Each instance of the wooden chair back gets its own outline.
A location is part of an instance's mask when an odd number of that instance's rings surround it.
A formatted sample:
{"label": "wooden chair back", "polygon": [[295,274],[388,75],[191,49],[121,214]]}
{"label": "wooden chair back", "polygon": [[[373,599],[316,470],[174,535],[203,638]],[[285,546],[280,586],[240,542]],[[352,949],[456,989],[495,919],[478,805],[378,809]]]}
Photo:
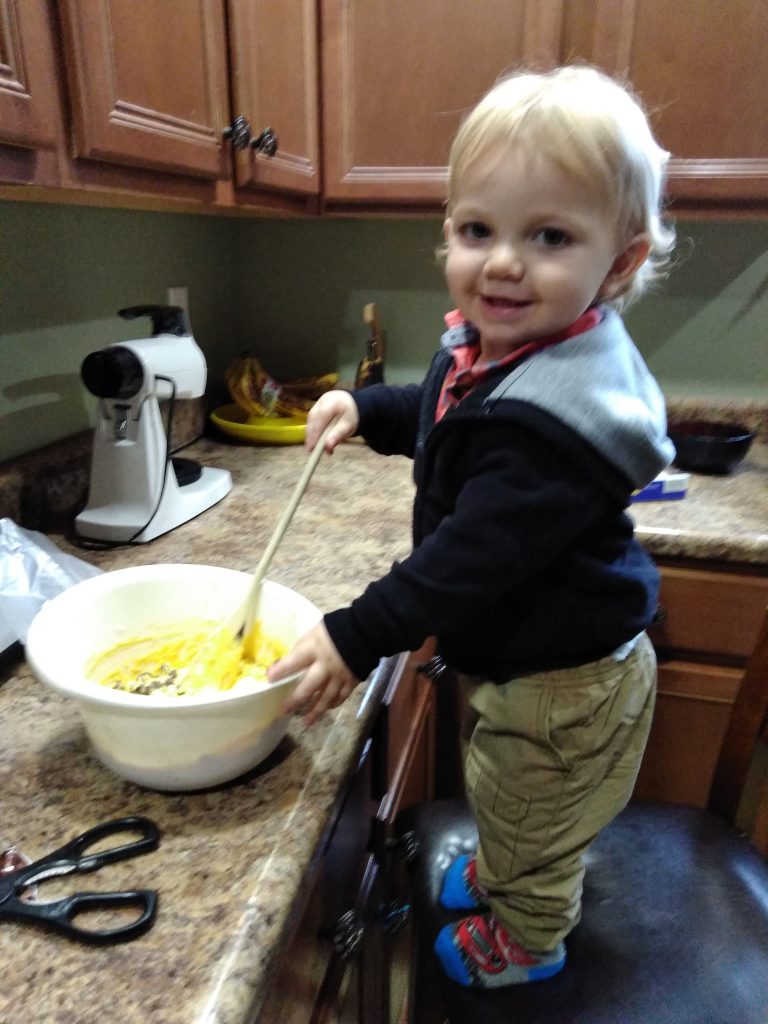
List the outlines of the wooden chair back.
{"label": "wooden chair back", "polygon": [[709,810],[725,817],[736,825],[743,825],[764,854],[768,854],[768,607],[752,654],[749,660],[733,706],[717,762],[707,806]]}

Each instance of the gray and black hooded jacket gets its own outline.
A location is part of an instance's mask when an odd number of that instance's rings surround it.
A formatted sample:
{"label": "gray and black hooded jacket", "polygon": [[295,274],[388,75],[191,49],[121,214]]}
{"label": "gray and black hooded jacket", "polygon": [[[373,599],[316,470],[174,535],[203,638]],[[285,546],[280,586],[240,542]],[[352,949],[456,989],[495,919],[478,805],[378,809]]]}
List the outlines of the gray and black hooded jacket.
{"label": "gray and black hooded jacket", "polygon": [[435,411],[443,381],[452,364],[451,348],[466,341],[471,324],[448,330],[422,384],[402,387],[375,385],[353,394],[360,414],[359,432],[375,451],[414,458],[413,551],[346,608],[326,615],[325,623],[341,656],[358,677],[365,678],[381,657],[420,647],[427,637],[436,635],[440,654],[452,669],[502,682],[520,673],[575,665],[606,656],[648,626],[656,608],[659,578],[652,560],[636,540],[626,511],[632,491],[650,482],[671,460],[674,450],[666,435],[665,405],[659,389],[615,311],[605,309],[602,321],[589,331],[546,349],[482,382],[436,424]]}

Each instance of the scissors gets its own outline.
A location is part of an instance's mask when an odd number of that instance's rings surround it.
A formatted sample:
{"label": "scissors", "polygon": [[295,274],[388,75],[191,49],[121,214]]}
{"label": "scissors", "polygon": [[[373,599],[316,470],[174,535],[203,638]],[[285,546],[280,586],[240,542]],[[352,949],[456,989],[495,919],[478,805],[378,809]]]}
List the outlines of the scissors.
{"label": "scissors", "polygon": [[[30,900],[27,890],[39,883],[54,877],[94,871],[106,864],[147,853],[157,848],[161,833],[155,823],[144,817],[132,816],[114,820],[95,826],[39,860],[0,875],[0,920],[7,919],[23,923],[34,923],[85,943],[104,944],[130,940],[142,934],[150,928],[154,920],[157,904],[157,893],[153,890],[139,890],[115,892],[78,892],[61,899],[45,901]],[[87,929],[73,923],[78,914],[94,910],[118,910],[122,908],[136,908],[141,913],[139,917],[126,925],[103,929]],[[139,839],[92,853],[87,850],[101,839],[125,832],[140,833]]]}

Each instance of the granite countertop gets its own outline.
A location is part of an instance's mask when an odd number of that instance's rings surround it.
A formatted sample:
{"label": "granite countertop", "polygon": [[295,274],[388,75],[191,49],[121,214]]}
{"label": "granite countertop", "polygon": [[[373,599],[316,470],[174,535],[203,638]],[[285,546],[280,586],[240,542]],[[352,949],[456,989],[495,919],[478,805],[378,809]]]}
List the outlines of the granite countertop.
{"label": "granite countertop", "polygon": [[[10,658],[0,665],[0,837],[36,858],[96,823],[128,814],[146,815],[158,823],[164,835],[159,849],[140,859],[114,864],[74,887],[158,888],[160,913],[152,930],[137,941],[112,947],[86,947],[18,924],[2,924],[3,985],[0,989],[0,1024],[102,1024],[118,1015],[123,1024],[244,1024],[253,1020],[266,992],[275,955],[295,921],[305,879],[375,710],[376,675],[345,704],[309,730],[293,719],[285,739],[267,761],[243,779],[211,791],[181,795],[152,793],[120,780],[94,760],[73,704],[35,682],[22,660]],[[349,443],[320,464],[270,571],[270,577],[299,591],[326,611],[350,601],[370,579],[408,552],[412,489],[409,460],[377,456],[360,443]],[[204,439],[184,453],[202,462],[231,470],[235,488],[219,505],[151,544],[101,553],[79,551],[54,534],[61,547],[107,569],[156,562],[200,562],[252,570],[307,458],[300,447],[256,448]],[[760,440],[734,474],[723,478],[692,476],[688,497],[678,502],[643,503],[632,508],[640,537],[655,556],[715,559],[768,569],[768,537],[764,513],[768,479],[768,444]]]}
{"label": "granite countertop", "polygon": [[728,476],[711,476],[691,473],[686,496],[679,500],[639,503],[632,506],[631,513],[636,525],[636,535],[655,558],[697,559],[737,563],[768,569],[768,442],[756,441],[741,464]]}
{"label": "granite countertop", "polygon": [[[132,942],[110,947],[87,947],[26,926],[3,922],[0,940],[3,974],[0,998],[0,1024],[102,1024],[117,1017],[125,1024],[241,1024],[252,1021],[264,995],[281,939],[294,923],[304,881],[328,825],[333,806],[355,763],[375,710],[376,675],[341,707],[309,729],[293,718],[286,738],[264,763],[243,779],[211,791],[180,795],[152,793],[120,779],[94,760],[74,704],[38,684],[23,662],[11,660],[0,669],[0,849],[13,842],[33,860],[97,823],[130,814],[149,816],[164,834],[159,849],[141,858],[118,863],[75,881],[67,891],[92,888],[157,888],[159,911],[152,931]],[[410,463],[400,458],[378,459],[361,444],[349,444],[320,463],[268,575],[328,610],[351,600],[367,581],[409,551]],[[187,453],[205,464],[227,467],[233,473],[234,489],[218,506],[150,544],[105,553],[81,552],[55,537],[61,547],[105,568],[157,562],[199,562],[252,570],[286,502],[307,458],[301,448],[256,448],[216,444],[205,439]]]}
{"label": "granite countertop", "polygon": [[686,497],[679,500],[635,504],[631,509],[638,537],[655,558],[701,559],[745,564],[768,570],[768,406],[757,403],[715,402],[711,400],[667,398],[669,420],[706,419],[741,423],[758,434],[743,462],[726,476],[714,476],[691,473]]}

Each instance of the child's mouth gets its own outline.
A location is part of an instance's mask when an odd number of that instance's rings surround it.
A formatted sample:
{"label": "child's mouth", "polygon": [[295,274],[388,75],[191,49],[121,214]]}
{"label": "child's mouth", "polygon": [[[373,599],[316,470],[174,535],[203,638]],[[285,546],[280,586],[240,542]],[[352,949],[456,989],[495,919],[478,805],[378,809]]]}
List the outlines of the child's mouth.
{"label": "child's mouth", "polygon": [[482,303],[497,313],[514,312],[521,310],[531,305],[530,300],[513,300],[508,298],[495,296],[482,296]]}

